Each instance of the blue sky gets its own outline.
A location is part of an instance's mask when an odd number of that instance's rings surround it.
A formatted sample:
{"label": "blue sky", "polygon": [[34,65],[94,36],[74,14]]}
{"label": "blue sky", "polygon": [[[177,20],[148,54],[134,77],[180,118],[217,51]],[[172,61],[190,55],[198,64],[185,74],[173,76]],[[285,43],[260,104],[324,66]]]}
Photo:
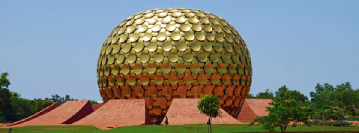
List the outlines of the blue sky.
{"label": "blue sky", "polygon": [[55,1],[43,0],[29,1],[25,0],[17,1],[10,1],[0,0],[0,72],[8,71],[11,84],[9,90],[20,93],[22,97],[30,99],[50,97],[54,94],[64,95],[68,94],[72,97],[78,99],[101,100],[98,90],[96,79],[96,65],[99,52],[102,45],[108,34],[121,22],[128,17],[143,11],[159,8],[189,8],[202,10],[220,16],[233,25],[245,40],[251,54],[253,69],[253,78],[251,93],[255,94],[270,89],[273,93],[284,84],[290,89],[295,89],[309,96],[309,92],[313,91],[317,83],[328,83],[335,85],[349,81],[355,89],[359,88],[359,36],[359,1],[349,0],[344,1],[338,0],[323,0],[263,1],[246,0],[220,1],[195,1],[191,0],[171,1],[139,1],[135,0],[127,1],[108,0],[104,1],[86,0],[74,0]]}

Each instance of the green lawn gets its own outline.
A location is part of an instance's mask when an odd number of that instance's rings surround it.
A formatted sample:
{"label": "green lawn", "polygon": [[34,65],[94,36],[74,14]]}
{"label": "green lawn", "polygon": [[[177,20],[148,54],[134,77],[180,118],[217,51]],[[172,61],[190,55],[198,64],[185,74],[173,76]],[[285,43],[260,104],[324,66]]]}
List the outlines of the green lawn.
{"label": "green lawn", "polygon": [[[152,126],[154,125],[138,126],[122,127],[116,128],[109,130],[104,130],[104,131],[92,126],[35,126],[19,127],[13,128],[12,133],[116,133],[120,132],[131,133],[138,133],[142,132],[149,133],[201,133],[207,133],[207,125],[202,124],[200,125],[167,125],[169,126],[160,125]],[[267,130],[261,129],[261,126],[234,125],[213,125],[212,128],[214,133],[242,132],[267,132]],[[359,127],[345,127],[323,126],[318,126],[308,127],[300,125],[296,127],[288,127],[287,131],[304,131],[302,132],[311,131],[359,131]],[[8,129],[4,128],[0,128],[0,133],[8,133]],[[279,129],[275,130],[279,132]]]}

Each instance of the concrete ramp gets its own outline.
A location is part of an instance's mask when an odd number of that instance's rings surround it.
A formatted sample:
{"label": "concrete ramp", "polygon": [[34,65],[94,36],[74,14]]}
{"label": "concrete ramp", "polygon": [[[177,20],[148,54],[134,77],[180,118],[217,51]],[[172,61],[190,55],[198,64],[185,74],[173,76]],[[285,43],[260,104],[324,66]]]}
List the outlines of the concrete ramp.
{"label": "concrete ramp", "polygon": [[251,122],[259,116],[267,116],[269,112],[267,111],[266,107],[268,107],[271,105],[267,104],[273,101],[270,99],[250,99],[246,98],[242,108],[237,118],[237,120],[238,120],[244,123],[249,123]]}
{"label": "concrete ramp", "polygon": [[6,126],[8,127],[15,126],[22,123],[29,121],[45,114],[51,111],[59,106],[59,103],[57,102],[53,104],[38,112],[37,113],[26,118],[12,123]]}
{"label": "concrete ramp", "polygon": [[[200,99],[194,98],[185,98],[187,99],[181,98],[174,98],[171,105],[168,110],[167,115],[169,121],[169,125],[174,125],[195,124],[204,124],[208,121],[209,117],[205,115],[200,113],[200,112],[197,108],[197,101]],[[212,120],[212,124],[243,124],[237,120],[230,115],[225,111],[222,109],[220,109],[222,113],[221,114],[222,117],[213,118]],[[163,119],[162,124],[164,124],[164,120]]]}
{"label": "concrete ramp", "polygon": [[126,126],[141,125],[150,124],[150,120],[144,99],[116,99],[118,100],[112,99],[114,100],[110,100],[104,104],[94,112],[93,113],[78,121],[72,124],[73,125],[92,125],[97,127],[103,130],[107,130],[113,128]]}
{"label": "concrete ramp", "polygon": [[29,121],[23,123],[16,126],[22,126],[41,125],[55,125],[66,124],[70,124],[81,119],[89,114],[93,112],[93,110],[89,101],[88,100],[85,100],[81,101],[68,101],[65,103],[49,112]]}

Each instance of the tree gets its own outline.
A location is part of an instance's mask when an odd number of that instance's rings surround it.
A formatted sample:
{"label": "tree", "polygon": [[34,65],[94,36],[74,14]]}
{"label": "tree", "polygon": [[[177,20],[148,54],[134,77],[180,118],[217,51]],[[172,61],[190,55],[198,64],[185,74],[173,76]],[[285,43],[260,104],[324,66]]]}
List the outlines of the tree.
{"label": "tree", "polygon": [[11,94],[8,88],[9,85],[11,84],[8,78],[7,79],[8,73],[6,72],[2,73],[1,72],[0,79],[0,120],[3,119],[3,115],[11,112],[12,110],[11,106],[11,102],[10,97],[11,99]]}
{"label": "tree", "polygon": [[291,98],[301,102],[304,102],[308,100],[308,97],[296,90],[289,90],[286,86],[286,85],[283,86],[278,89],[279,90],[275,92],[276,97],[283,97],[281,98],[291,97]]}
{"label": "tree", "polygon": [[246,97],[249,98],[253,98],[268,99],[273,99],[274,98],[274,94],[273,93],[268,90],[270,89],[266,89],[266,91],[264,92],[260,92],[255,96],[252,94],[250,94]]}
{"label": "tree", "polygon": [[11,100],[11,107],[13,111],[5,115],[6,121],[12,122],[17,121],[32,115],[39,111],[38,110],[38,109],[35,105],[34,101],[22,98],[21,99],[19,94],[15,92],[11,92],[12,95]]}
{"label": "tree", "polygon": [[90,99],[90,103],[91,105],[96,104],[99,102],[91,100]]}
{"label": "tree", "polygon": [[200,111],[201,113],[206,115],[209,116],[209,120],[210,132],[211,130],[212,132],[211,127],[212,118],[217,118],[215,117],[220,116],[221,111],[219,109],[221,108],[219,104],[219,98],[217,96],[213,95],[210,96],[206,95],[201,98],[200,99],[197,103],[198,104],[197,107]]}
{"label": "tree", "polygon": [[256,98],[269,99],[273,99],[274,98],[274,94],[273,93],[268,90],[270,89],[266,89],[266,91],[265,92],[261,92],[256,95]]}
{"label": "tree", "polygon": [[51,100],[51,101],[55,103],[55,102],[59,102],[57,103],[62,104],[66,102],[67,101],[73,101],[78,99],[76,99],[70,98],[70,96],[66,94],[66,96],[64,97],[62,97],[57,94],[51,96],[53,97],[49,99]]}
{"label": "tree", "polygon": [[38,109],[38,111],[42,110],[49,106],[53,104],[54,103],[50,100],[41,100],[37,102],[36,101],[36,106]]}
{"label": "tree", "polygon": [[268,130],[271,132],[273,132],[275,128],[280,128],[281,132],[285,132],[289,123],[294,122],[293,126],[296,126],[298,122],[302,122],[308,126],[310,126],[310,122],[308,122],[308,119],[310,119],[312,115],[312,109],[310,103],[306,102],[305,101],[306,97],[302,94],[299,92],[295,90],[294,91],[290,90],[285,86],[281,86],[276,93],[276,95],[271,103],[269,103],[270,107],[266,107],[269,112],[268,116],[265,116],[259,117],[253,121],[250,125],[254,125],[256,121],[259,124],[263,125],[263,128]]}
{"label": "tree", "polygon": [[248,94],[247,98],[255,98],[257,97],[253,95],[255,94]]}
{"label": "tree", "polygon": [[318,119],[326,120],[331,119],[340,120],[344,119],[345,116],[352,115],[356,115],[355,111],[354,109],[358,107],[359,107],[359,98],[358,94],[359,90],[354,90],[349,82],[334,86],[327,83],[326,83],[322,85],[318,83],[316,87],[315,86],[315,91],[310,92],[311,100],[315,105],[315,108],[317,113],[315,117]]}
{"label": "tree", "polygon": [[290,122],[294,122],[293,124],[294,128],[296,126],[298,122],[302,122],[308,126],[310,126],[310,122],[307,120],[310,119],[311,113],[312,111],[310,107],[304,103],[300,102],[299,103],[296,99],[290,98],[286,99],[281,97],[277,97],[270,103],[268,104],[272,106],[273,107],[266,107],[269,112],[268,116],[263,116],[259,117],[253,121],[250,125],[254,125],[255,121],[262,125],[264,129],[269,130],[269,132],[273,132],[275,128],[280,128],[281,132],[285,132]]}

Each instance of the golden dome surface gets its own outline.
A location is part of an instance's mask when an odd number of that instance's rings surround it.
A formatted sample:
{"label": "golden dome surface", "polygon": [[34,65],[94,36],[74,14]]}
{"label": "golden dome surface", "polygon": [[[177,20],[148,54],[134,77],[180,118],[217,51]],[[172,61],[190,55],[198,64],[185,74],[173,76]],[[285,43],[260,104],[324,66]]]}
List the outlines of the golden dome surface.
{"label": "golden dome surface", "polygon": [[179,8],[169,8],[167,9],[160,9],[150,10],[136,14],[126,19],[114,28],[108,36],[101,48],[97,65],[97,73],[99,90],[104,102],[106,102],[110,99],[145,99],[151,120],[155,117],[160,123],[168,110],[173,98],[197,98],[207,95],[217,95],[220,99],[220,104],[223,109],[234,117],[238,114],[250,89],[252,78],[252,69],[250,55],[246,44],[237,31],[233,26],[220,17],[210,13],[199,10]]}

